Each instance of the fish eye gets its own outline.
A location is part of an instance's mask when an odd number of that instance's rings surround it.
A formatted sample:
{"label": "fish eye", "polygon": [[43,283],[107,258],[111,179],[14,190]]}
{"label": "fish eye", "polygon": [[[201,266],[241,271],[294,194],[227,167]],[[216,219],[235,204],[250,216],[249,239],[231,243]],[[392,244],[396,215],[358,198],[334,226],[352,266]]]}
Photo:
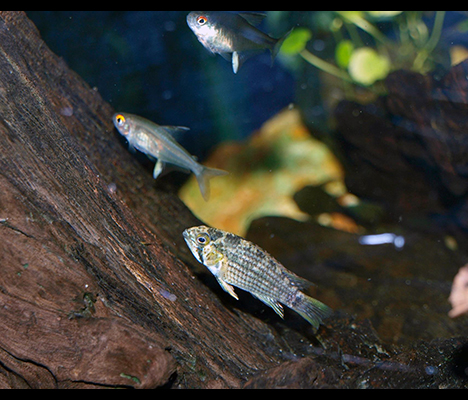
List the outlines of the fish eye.
{"label": "fish eye", "polygon": [[197,23],[201,26],[203,26],[208,22],[208,18],[204,16],[199,16],[197,19]]}
{"label": "fish eye", "polygon": [[119,115],[116,117],[116,121],[118,125],[118,126],[123,127],[125,125],[126,121],[125,117],[123,115]]}
{"label": "fish eye", "polygon": [[208,234],[204,233],[197,236],[196,240],[199,245],[205,246],[209,244],[210,242],[210,238]]}

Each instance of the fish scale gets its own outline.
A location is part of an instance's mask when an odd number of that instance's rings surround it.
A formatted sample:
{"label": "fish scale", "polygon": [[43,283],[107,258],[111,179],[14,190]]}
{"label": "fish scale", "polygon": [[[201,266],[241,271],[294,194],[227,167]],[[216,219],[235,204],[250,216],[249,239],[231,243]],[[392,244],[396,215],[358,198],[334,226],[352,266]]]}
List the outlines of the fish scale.
{"label": "fish scale", "polygon": [[195,257],[211,271],[225,291],[238,300],[234,287],[247,291],[270,307],[283,318],[284,314],[282,304],[294,310],[313,325],[317,329],[325,318],[331,315],[331,309],[322,303],[304,294],[300,291],[311,284],[289,271],[270,255],[259,247],[233,234],[202,226],[189,229],[184,232],[185,241]]}
{"label": "fish scale", "polygon": [[[281,277],[280,271],[276,271],[276,266],[272,264],[267,264],[260,258],[252,256],[244,251],[241,254],[239,262],[231,261],[228,262],[228,271],[225,272],[225,277],[229,284],[239,287],[240,284],[247,290],[255,289],[257,291],[266,294],[273,292],[280,293],[281,286],[280,286],[282,275]],[[254,264],[256,268],[248,268]],[[245,269],[242,265],[246,265]],[[263,276],[262,280],[259,279]]]}

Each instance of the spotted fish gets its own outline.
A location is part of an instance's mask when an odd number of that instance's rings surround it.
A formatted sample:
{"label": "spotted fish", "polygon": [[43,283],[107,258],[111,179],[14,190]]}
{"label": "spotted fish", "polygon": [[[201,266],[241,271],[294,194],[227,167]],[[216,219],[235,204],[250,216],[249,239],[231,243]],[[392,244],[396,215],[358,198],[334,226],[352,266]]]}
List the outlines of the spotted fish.
{"label": "spotted fish", "polygon": [[274,310],[280,317],[284,319],[284,305],[294,310],[309,322],[317,330],[323,320],[331,315],[331,308],[301,292],[312,284],[289,271],[271,256],[259,247],[233,234],[203,226],[189,229],[184,232],[184,238],[189,248],[197,260],[208,268],[216,278],[223,289],[236,299],[239,299],[233,287],[249,292],[255,297]]}

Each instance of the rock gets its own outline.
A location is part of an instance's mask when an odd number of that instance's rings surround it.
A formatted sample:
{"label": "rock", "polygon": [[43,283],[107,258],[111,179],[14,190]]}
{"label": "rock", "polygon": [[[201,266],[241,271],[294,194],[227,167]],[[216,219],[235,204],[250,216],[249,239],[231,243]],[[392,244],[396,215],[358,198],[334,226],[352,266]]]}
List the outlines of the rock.
{"label": "rock", "polygon": [[264,372],[249,381],[244,387],[246,389],[323,389],[340,388],[337,383],[342,372],[341,370],[336,370],[332,367],[326,368],[321,365],[312,358],[305,358],[298,361],[285,362],[278,367]]}

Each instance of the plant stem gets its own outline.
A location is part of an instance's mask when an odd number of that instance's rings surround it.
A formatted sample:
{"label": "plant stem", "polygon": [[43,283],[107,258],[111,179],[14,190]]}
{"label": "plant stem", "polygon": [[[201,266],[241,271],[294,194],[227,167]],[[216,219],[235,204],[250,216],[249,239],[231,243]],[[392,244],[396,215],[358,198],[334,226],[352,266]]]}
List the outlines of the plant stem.
{"label": "plant stem", "polygon": [[300,54],[302,58],[303,58],[309,63],[319,69],[329,74],[339,78],[345,81],[350,83],[354,83],[354,82],[348,73],[329,63],[316,56],[307,50],[303,50]]}
{"label": "plant stem", "polygon": [[388,41],[386,36],[378,29],[364,18],[354,15],[351,17],[345,12],[339,11],[335,12],[346,21],[356,26],[373,37],[382,44],[386,44]]}
{"label": "plant stem", "polygon": [[417,57],[414,63],[414,69],[418,71],[422,70],[426,61],[436,48],[441,38],[445,19],[446,11],[436,11],[436,17],[435,22],[433,30],[431,37],[424,47],[420,52]]}

